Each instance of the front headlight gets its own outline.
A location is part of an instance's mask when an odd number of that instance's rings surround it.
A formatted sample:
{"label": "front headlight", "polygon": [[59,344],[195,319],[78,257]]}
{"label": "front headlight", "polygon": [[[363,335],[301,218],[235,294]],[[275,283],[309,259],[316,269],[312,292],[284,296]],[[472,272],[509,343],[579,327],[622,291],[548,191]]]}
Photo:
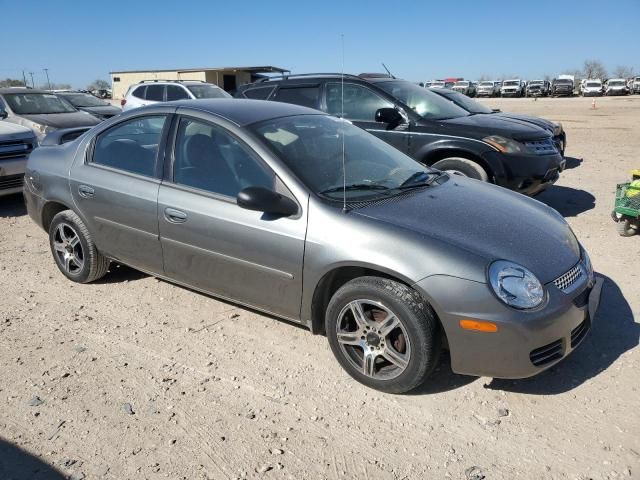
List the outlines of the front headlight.
{"label": "front headlight", "polygon": [[31,124],[36,134],[38,141],[41,142],[48,133],[53,129],[47,125],[43,125],[38,123],[32,122]]}
{"label": "front headlight", "polygon": [[563,127],[561,123],[554,123],[554,136],[560,135],[563,131]]}
{"label": "front headlight", "polygon": [[492,146],[502,153],[529,153],[525,145],[515,140],[496,135],[486,137],[482,139],[484,141]]}
{"label": "front headlight", "polygon": [[488,273],[491,286],[499,299],[509,306],[519,309],[531,309],[539,306],[545,300],[545,294],[543,286],[533,273],[526,268],[512,262],[503,260],[499,260],[494,262],[490,265]]}
{"label": "front headlight", "polygon": [[593,283],[594,276],[594,272],[592,264],[589,256],[586,250],[582,249],[582,262],[586,272],[589,284]]}

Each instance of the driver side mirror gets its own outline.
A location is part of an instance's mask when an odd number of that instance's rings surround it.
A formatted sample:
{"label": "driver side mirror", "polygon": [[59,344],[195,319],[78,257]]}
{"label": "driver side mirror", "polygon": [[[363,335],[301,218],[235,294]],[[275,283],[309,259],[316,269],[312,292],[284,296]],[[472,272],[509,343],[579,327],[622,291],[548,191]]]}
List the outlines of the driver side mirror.
{"label": "driver side mirror", "polygon": [[8,114],[4,106],[5,105],[0,105],[0,120],[3,120],[7,118],[8,116]]}
{"label": "driver side mirror", "polygon": [[387,124],[387,129],[394,129],[399,125],[406,122],[405,117],[401,113],[401,112],[394,108],[381,108],[376,111],[375,117],[375,121]]}
{"label": "driver side mirror", "polygon": [[261,187],[247,187],[239,192],[237,196],[237,204],[242,208],[250,210],[263,212],[269,214],[287,217],[294,215],[298,212],[298,205],[292,200],[274,191]]}

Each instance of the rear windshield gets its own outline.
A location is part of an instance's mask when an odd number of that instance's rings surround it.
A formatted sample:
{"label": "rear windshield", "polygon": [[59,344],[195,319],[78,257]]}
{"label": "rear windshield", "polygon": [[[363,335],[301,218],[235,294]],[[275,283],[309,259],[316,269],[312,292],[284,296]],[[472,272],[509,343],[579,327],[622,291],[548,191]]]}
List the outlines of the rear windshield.
{"label": "rear windshield", "polygon": [[64,101],[53,94],[37,93],[13,93],[4,95],[5,99],[14,113],[19,115],[36,114],[45,114],[68,113],[77,111],[71,104]]}
{"label": "rear windshield", "polygon": [[82,93],[76,94],[66,94],[60,95],[62,98],[70,102],[73,106],[78,107],[93,107],[106,106],[110,105],[110,104],[91,95]]}
{"label": "rear windshield", "polygon": [[209,84],[202,84],[200,85],[186,85],[187,87],[197,99],[216,98],[231,98],[231,95],[219,87]]}

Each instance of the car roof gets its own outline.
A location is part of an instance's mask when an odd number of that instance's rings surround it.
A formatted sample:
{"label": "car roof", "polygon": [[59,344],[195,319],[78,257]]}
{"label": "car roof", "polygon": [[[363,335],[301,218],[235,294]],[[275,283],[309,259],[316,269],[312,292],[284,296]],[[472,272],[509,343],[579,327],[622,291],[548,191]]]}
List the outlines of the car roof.
{"label": "car roof", "polygon": [[42,90],[23,87],[6,87],[4,88],[0,88],[0,94],[19,93],[27,93],[48,94],[54,94],[53,92],[46,90]]}
{"label": "car roof", "polygon": [[317,110],[288,103],[258,100],[225,98],[227,99],[207,99],[181,100],[169,102],[161,102],[148,107],[141,107],[150,111],[168,106],[172,106],[205,112],[221,117],[239,126],[244,126],[266,120],[288,116],[307,115],[328,115]]}

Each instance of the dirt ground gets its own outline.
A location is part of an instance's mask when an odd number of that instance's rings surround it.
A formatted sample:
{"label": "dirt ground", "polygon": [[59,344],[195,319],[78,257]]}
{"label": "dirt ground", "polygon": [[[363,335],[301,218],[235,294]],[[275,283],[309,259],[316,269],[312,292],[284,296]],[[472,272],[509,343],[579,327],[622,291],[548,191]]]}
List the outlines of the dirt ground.
{"label": "dirt ground", "polygon": [[99,283],[76,286],[59,274],[50,255],[46,234],[30,221],[18,197],[0,199],[0,478],[209,479],[246,478],[331,479],[585,479],[640,478],[640,323],[640,237],[620,238],[610,217],[616,183],[628,179],[630,168],[640,168],[640,97],[597,99],[597,109],[591,109],[592,99],[489,99],[482,102],[509,111],[535,114],[562,122],[568,133],[568,166],[557,185],[537,198],[562,212],[590,253],[596,270],[606,278],[600,310],[590,337],[565,361],[535,378],[513,381],[452,375],[446,356],[428,384],[412,395],[397,396],[378,393],[351,380],[333,359],[325,338],[284,322],[243,309],[122,267],[116,267]]}

